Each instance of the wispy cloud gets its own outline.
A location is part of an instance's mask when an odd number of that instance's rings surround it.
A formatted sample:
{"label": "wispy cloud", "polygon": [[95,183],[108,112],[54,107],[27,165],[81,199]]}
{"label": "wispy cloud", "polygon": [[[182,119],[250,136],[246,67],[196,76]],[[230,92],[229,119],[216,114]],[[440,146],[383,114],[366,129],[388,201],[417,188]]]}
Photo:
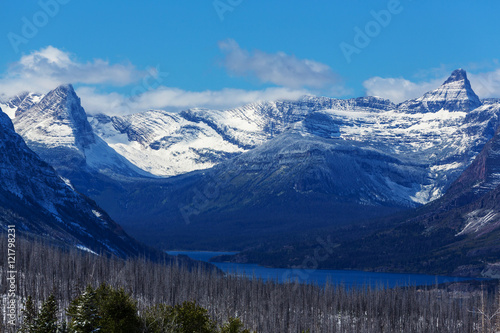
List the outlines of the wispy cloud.
{"label": "wispy cloud", "polygon": [[161,86],[156,89],[145,92],[137,96],[129,97],[116,93],[99,93],[95,88],[85,87],[77,89],[77,94],[81,97],[83,105],[87,112],[91,114],[103,113],[110,115],[129,114],[143,111],[151,109],[158,109],[170,111],[177,111],[194,107],[203,107],[221,109],[225,109],[235,107],[254,102],[262,101],[286,99],[296,99],[304,95],[308,94],[308,91],[299,89],[279,88],[269,88],[262,90],[257,90],[225,89],[217,91],[213,91],[209,90],[200,92],[188,91],[180,89]]}
{"label": "wispy cloud", "polygon": [[403,78],[391,78],[373,77],[363,82],[363,85],[366,90],[366,95],[371,96],[375,96],[388,99],[395,103],[399,103],[409,99],[417,98],[421,96],[425,93],[438,87],[442,84],[445,78],[441,79],[434,79],[430,81],[416,83]]}
{"label": "wispy cloud", "polygon": [[473,88],[477,94],[481,98],[489,98],[493,97],[496,98],[500,98],[500,69],[493,70],[494,71],[468,75],[470,81]]}
{"label": "wispy cloud", "polygon": [[105,84],[115,86],[123,86],[133,83],[150,74],[150,72],[137,70],[133,65],[128,63],[122,64],[111,64],[107,61],[101,59],[97,59],[91,62],[80,62],[71,54],[51,46],[42,49],[21,57],[19,61],[11,65],[7,72],[0,79],[0,92],[7,96],[16,94],[22,91],[29,91],[44,92],[51,88],[64,83],[85,84]]}
{"label": "wispy cloud", "polygon": [[[260,101],[283,99],[295,99],[310,93],[307,89],[284,87],[275,87],[258,90],[226,89],[215,91],[210,90],[202,91],[189,91],[164,85],[168,73],[163,73],[157,68],[153,68],[143,71],[128,63],[124,64],[111,64],[106,61],[99,59],[89,62],[80,62],[71,54],[50,46],[21,57],[19,61],[11,65],[7,73],[0,77],[0,97],[7,98],[24,91],[45,93],[61,84],[72,83],[77,86],[77,94],[81,97],[82,103],[87,112],[91,114],[102,113],[113,115],[134,113],[152,109],[160,109],[172,111],[177,111],[194,107],[229,108]],[[125,86],[130,87],[130,94],[110,93],[101,90],[114,86]]]}
{"label": "wispy cloud", "polygon": [[255,77],[264,83],[270,83],[291,88],[301,88],[306,87],[318,89],[340,84],[340,77],[327,65],[312,60],[304,59],[299,59],[292,55],[288,55],[282,52],[271,54],[258,50],[250,52],[243,49],[232,39],[219,42],[219,48],[224,54],[223,65],[230,74],[236,76],[244,76]]}

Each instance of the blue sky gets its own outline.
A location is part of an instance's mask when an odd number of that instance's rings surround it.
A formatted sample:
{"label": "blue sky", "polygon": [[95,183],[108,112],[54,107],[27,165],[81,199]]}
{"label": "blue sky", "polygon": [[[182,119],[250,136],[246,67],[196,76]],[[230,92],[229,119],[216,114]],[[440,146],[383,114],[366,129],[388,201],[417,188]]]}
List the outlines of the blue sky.
{"label": "blue sky", "polygon": [[434,1],[418,0],[349,1],[189,0],[100,1],[90,0],[2,1],[0,15],[2,30],[0,37],[0,95],[4,98],[24,90],[49,91],[61,83],[73,83],[86,109],[91,112],[127,113],[156,108],[176,110],[196,106],[224,108],[264,99],[295,98],[306,93],[343,98],[372,95],[388,98],[396,102],[415,97],[438,86],[452,70],[460,67],[467,70],[473,85],[480,97],[500,97],[500,26],[498,22],[500,1]]}

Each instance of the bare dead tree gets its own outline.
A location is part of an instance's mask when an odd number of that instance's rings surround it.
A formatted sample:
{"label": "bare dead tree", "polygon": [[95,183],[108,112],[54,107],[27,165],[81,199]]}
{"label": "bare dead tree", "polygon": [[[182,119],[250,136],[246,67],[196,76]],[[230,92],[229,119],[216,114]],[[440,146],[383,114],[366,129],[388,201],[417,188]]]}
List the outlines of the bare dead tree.
{"label": "bare dead tree", "polygon": [[[499,326],[500,293],[492,297],[486,297],[484,292],[455,294],[441,289],[430,290],[413,287],[388,289],[384,288],[359,287],[347,288],[341,285],[314,286],[291,281],[283,283],[248,278],[236,275],[223,275],[218,272],[200,267],[184,267],[178,264],[151,262],[143,258],[124,260],[86,253],[76,249],[68,250],[41,243],[18,239],[20,249],[17,259],[19,271],[19,299],[24,300],[30,295],[38,305],[52,292],[59,301],[61,321],[66,317],[64,312],[70,301],[88,285],[97,287],[104,282],[115,288],[123,288],[136,299],[141,313],[154,304],[176,305],[188,301],[193,301],[207,309],[210,316],[219,323],[225,322],[230,317],[240,318],[249,328],[258,332],[300,332],[304,331],[328,333],[347,332],[454,332],[486,332]],[[0,236],[0,271],[5,267],[5,238]],[[5,294],[5,286],[0,284],[0,293]]]}

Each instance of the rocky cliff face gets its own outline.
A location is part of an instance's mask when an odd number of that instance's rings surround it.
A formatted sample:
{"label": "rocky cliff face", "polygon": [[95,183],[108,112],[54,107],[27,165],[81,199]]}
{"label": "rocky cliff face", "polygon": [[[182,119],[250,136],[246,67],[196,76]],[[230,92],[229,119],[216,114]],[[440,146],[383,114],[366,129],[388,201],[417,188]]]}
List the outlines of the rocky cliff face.
{"label": "rocky cliff face", "polygon": [[62,178],[55,172],[53,168],[39,158],[25,143],[21,137],[15,132],[14,127],[6,114],[0,111],[0,223],[2,228],[14,224],[19,235],[25,236],[40,237],[68,244],[97,253],[101,252],[125,257],[131,255],[138,255],[141,251],[142,247],[125,233],[108,215],[91,200],[78,194],[73,188],[68,180]]}
{"label": "rocky cliff face", "polygon": [[13,122],[17,133],[21,135],[30,148],[34,151],[45,161],[57,169],[62,175],[69,177],[78,170],[88,172],[104,172],[108,174],[113,174],[131,176],[148,175],[110,148],[102,139],[95,135],[87,119],[87,115],[81,105],[80,100],[71,85],[62,85],[44,96],[28,95],[20,102],[21,98],[17,97],[8,102],[15,108]]}
{"label": "rocky cliff face", "polygon": [[417,99],[404,102],[400,104],[398,108],[410,112],[436,112],[442,109],[467,112],[479,107],[482,103],[479,98],[472,89],[470,82],[467,77],[465,70],[461,69],[454,70],[449,78],[444,82],[442,86],[435,90],[429,92]]}
{"label": "rocky cliff face", "polygon": [[67,147],[77,151],[83,151],[96,141],[88,121],[86,114],[80,104],[80,100],[74,91],[72,85],[63,85],[45,95],[38,103],[23,103],[18,106],[14,120],[17,132],[28,142],[45,145],[49,148],[60,147]]}

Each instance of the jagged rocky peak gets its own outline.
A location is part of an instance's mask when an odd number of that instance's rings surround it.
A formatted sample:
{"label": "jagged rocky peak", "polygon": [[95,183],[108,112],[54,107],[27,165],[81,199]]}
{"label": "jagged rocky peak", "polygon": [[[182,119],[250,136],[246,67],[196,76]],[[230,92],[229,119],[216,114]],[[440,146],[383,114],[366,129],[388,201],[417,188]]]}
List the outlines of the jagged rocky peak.
{"label": "jagged rocky peak", "polygon": [[34,93],[25,92],[18,95],[13,98],[8,102],[8,106],[13,109],[17,110],[22,109],[26,109],[31,107],[38,102],[43,98],[43,95],[38,94]]}
{"label": "jagged rocky peak", "polygon": [[[60,86],[48,93],[42,101],[41,104],[45,106],[46,112],[51,113],[61,119],[68,118],[74,122],[72,123],[77,123],[83,121],[84,123],[87,117],[85,112],[81,105],[81,102],[74,89],[71,84],[66,84]],[[54,106],[54,108],[47,108],[47,106]]]}
{"label": "jagged rocky peak", "polygon": [[399,108],[411,112],[436,112],[442,109],[450,111],[461,111],[465,112],[473,110],[482,105],[481,101],[472,88],[469,80],[468,80],[466,71],[462,69],[458,69],[453,71],[447,80],[438,88],[432,91],[428,92],[418,99],[406,101],[400,104]]}
{"label": "jagged rocky peak", "polygon": [[[475,108],[481,105],[482,103],[472,88],[469,80],[468,80],[466,71],[462,69],[458,69],[453,71],[449,78],[443,83],[442,88],[444,87],[447,89],[441,89],[446,91],[452,93],[452,97],[459,99],[463,99],[468,101],[471,109]],[[453,96],[453,92],[457,95]]]}
{"label": "jagged rocky peak", "polygon": [[45,144],[51,142],[60,146],[75,146],[79,149],[85,148],[96,141],[93,132],[88,120],[80,100],[71,84],[64,84],[51,91],[46,95],[39,102],[28,108],[18,108],[14,122],[16,129],[27,141],[38,142]]}
{"label": "jagged rocky peak", "polygon": [[443,84],[444,85],[449,84],[455,82],[463,82],[463,84],[468,84],[469,88],[470,87],[470,83],[467,77],[467,74],[465,70],[461,68],[454,70],[449,77]]}
{"label": "jagged rocky peak", "polygon": [[0,100],[0,104],[2,107],[3,112],[7,114],[9,118],[14,119],[19,110],[31,108],[35,104],[39,102],[44,96],[36,93],[22,92],[17,95],[7,99],[8,100]]}

